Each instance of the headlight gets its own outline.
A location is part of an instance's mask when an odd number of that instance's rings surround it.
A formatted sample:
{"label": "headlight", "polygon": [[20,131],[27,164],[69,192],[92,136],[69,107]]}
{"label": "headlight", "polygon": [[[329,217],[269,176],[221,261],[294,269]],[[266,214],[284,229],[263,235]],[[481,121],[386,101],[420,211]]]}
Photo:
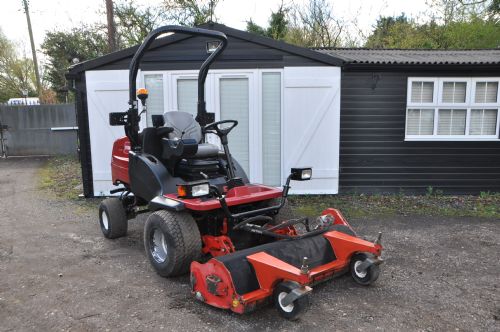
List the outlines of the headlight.
{"label": "headlight", "polygon": [[177,189],[178,197],[181,198],[192,198],[199,197],[208,196],[210,192],[209,183],[205,181],[199,181],[197,182],[192,182],[180,185],[177,185]]}
{"label": "headlight", "polygon": [[209,184],[207,183],[203,183],[205,184],[201,184],[193,186],[192,187],[192,196],[195,197],[205,196],[209,194]]}
{"label": "headlight", "polygon": [[292,180],[301,181],[310,180],[312,177],[312,168],[308,167],[309,168],[292,168],[291,171],[291,178]]}

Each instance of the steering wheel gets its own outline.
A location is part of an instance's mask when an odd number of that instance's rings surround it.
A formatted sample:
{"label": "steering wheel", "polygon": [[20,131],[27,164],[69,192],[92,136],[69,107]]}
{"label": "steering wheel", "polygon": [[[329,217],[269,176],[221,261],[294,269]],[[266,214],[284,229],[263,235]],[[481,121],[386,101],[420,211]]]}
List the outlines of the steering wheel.
{"label": "steering wheel", "polygon": [[228,135],[231,130],[238,125],[238,121],[234,120],[221,120],[223,121],[219,121],[211,123],[205,126],[204,129],[205,132],[214,133],[221,137],[224,136]]}

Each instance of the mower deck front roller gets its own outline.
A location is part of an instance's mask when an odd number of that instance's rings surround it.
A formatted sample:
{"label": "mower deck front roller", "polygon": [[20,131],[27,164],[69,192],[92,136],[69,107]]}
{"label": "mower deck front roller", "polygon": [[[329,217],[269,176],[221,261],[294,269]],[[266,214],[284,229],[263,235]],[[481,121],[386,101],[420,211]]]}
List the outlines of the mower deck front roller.
{"label": "mower deck front roller", "polygon": [[152,265],[159,274],[164,277],[169,277],[181,275],[187,273],[189,270],[190,263],[198,258],[201,252],[201,237],[195,221],[192,216],[185,212],[176,212],[165,210],[161,210],[151,214],[146,221],[144,228],[144,244],[146,253]]}

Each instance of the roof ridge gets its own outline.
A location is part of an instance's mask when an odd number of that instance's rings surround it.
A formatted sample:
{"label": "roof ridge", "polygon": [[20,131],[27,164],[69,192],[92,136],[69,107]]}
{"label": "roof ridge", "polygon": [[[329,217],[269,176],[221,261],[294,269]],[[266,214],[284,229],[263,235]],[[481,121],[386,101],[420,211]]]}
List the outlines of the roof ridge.
{"label": "roof ridge", "polygon": [[439,49],[417,48],[379,48],[357,47],[310,47],[310,49],[315,50],[353,50],[358,51],[356,50],[377,51],[435,51],[439,52],[452,51],[500,51],[500,48],[481,48],[473,49],[475,48],[459,49]]}

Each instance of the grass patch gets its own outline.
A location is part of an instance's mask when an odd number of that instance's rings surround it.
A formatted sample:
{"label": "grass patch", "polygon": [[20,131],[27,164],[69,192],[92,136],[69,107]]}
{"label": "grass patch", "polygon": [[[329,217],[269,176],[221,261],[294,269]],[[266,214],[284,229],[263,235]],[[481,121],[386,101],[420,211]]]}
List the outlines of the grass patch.
{"label": "grass patch", "polygon": [[[362,194],[350,195],[330,195],[290,196],[289,200],[294,210],[300,214],[313,217],[319,215],[324,208],[333,207],[338,209],[349,218],[356,218],[417,215],[430,216],[471,217],[500,218],[500,193],[494,193],[484,192],[477,196],[454,196],[442,195],[439,191],[429,188],[426,195],[416,196],[408,196],[403,194],[389,195],[366,195]],[[81,186],[81,170],[79,160],[74,157],[55,157],[50,159],[40,173],[40,187],[57,198],[75,202],[81,209],[96,208],[101,199],[80,199],[79,196],[83,190]]]}
{"label": "grass patch", "polygon": [[71,201],[78,205],[77,209],[82,209],[95,208],[99,200],[95,199],[83,199],[78,196],[83,193],[82,180],[80,162],[76,157],[66,156],[57,156],[49,159],[39,173],[39,188],[43,190],[56,199]]}
{"label": "grass patch", "polygon": [[82,193],[81,180],[81,171],[80,164],[77,158],[73,157],[62,156],[50,158],[46,164],[41,170],[39,175],[40,183],[40,188],[50,192],[58,198],[73,200],[78,199],[78,195]]}
{"label": "grass patch", "polygon": [[419,196],[409,196],[400,194],[392,195],[370,195],[358,194],[354,195],[300,196],[291,196],[289,200],[292,206],[298,213],[309,216],[317,216],[324,208],[333,207],[339,209],[349,218],[377,217],[403,215],[401,216],[413,215],[434,216],[467,217],[500,218],[500,193],[489,193],[485,192],[478,196],[467,195],[465,196],[452,196],[436,194],[431,194]]}

